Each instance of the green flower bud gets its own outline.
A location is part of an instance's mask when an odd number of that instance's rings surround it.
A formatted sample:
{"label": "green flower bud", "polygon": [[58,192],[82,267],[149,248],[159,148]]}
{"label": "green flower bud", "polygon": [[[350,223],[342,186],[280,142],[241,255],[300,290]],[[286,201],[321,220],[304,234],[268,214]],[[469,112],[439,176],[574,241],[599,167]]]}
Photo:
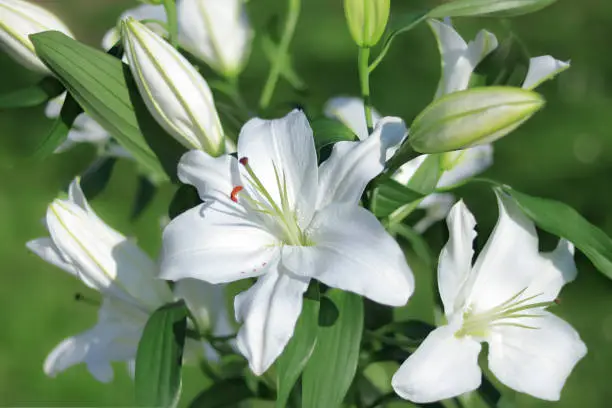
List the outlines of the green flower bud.
{"label": "green flower bud", "polygon": [[532,116],[536,112],[543,107],[545,102],[542,96],[530,90],[512,87],[484,87],[470,89],[449,94],[438,99],[431,103],[414,121],[411,128],[409,142],[413,149],[422,153],[441,153],[493,142],[511,132]]}
{"label": "green flower bud", "polygon": [[433,18],[476,16],[503,17],[509,17],[532,13],[553,4],[557,0],[456,0],[441,5],[432,10],[428,15]]}
{"label": "green flower bud", "polygon": [[350,31],[353,38],[357,45],[361,47],[371,47],[377,44],[385,30],[390,12],[390,0],[345,0],[344,3],[346,16]]}

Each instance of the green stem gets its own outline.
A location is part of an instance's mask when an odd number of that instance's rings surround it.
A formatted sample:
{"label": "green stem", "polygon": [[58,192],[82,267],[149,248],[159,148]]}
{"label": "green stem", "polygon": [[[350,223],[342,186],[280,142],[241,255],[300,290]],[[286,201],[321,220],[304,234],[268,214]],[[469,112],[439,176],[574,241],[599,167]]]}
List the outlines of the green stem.
{"label": "green stem", "polygon": [[299,16],[301,7],[301,0],[289,0],[287,18],[281,40],[279,45],[266,82],[263,89],[259,103],[260,108],[264,110],[268,108],[270,104],[276,85],[280,76],[281,70],[287,55],[290,44],[293,37]]}
{"label": "green stem", "polygon": [[171,45],[176,48],[178,45],[178,20],[175,0],[163,0],[163,4],[166,12],[167,18],[168,23],[167,23],[169,34],[169,40]]}
{"label": "green stem", "polygon": [[373,130],[372,109],[370,97],[369,70],[368,66],[370,54],[370,48],[364,47],[359,48],[358,61],[358,67],[362,97],[364,102],[364,112],[369,135]]}

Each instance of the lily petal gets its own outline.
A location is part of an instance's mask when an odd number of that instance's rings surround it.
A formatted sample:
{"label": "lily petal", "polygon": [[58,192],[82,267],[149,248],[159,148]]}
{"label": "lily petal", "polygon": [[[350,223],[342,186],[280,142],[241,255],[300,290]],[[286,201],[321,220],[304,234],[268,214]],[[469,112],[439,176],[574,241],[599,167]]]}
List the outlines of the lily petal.
{"label": "lily petal", "polygon": [[77,276],[77,271],[73,264],[70,263],[61,253],[57,247],[50,238],[40,238],[27,242],[26,247],[41,258],[46,261],[75,276]]}
{"label": "lily petal", "polygon": [[234,187],[241,184],[238,160],[232,156],[224,155],[216,158],[201,150],[191,150],[182,156],[178,166],[178,177],[182,183],[189,184],[197,188],[200,197],[203,201],[209,198],[225,198],[229,197]]}
{"label": "lily petal", "polygon": [[237,337],[237,345],[241,353],[248,359],[251,370],[257,375],[261,375],[270,367],[286,346],[293,334],[297,320],[301,312],[303,299],[303,294],[306,290],[310,281],[306,278],[294,277],[277,268],[276,265],[271,265],[268,272],[261,277],[250,289],[236,296],[235,301],[236,321],[243,323]]}
{"label": "lily petal", "polygon": [[436,94],[436,98],[446,94],[467,89],[473,71],[478,64],[483,59],[498,46],[497,40],[494,35],[484,30],[480,31],[475,40],[468,45],[451,25],[435,20],[429,20],[428,22],[435,35],[438,45],[442,60],[442,76]]}
{"label": "lily petal", "polygon": [[[365,140],[369,135],[365,118],[364,104],[362,98],[352,97],[334,97],[327,101],[324,107],[324,113],[327,117],[335,119],[341,122],[355,133],[360,140]],[[373,124],[376,125],[382,116],[373,108],[372,113]]]}
{"label": "lily petal", "polygon": [[175,283],[173,293],[177,299],[183,299],[189,310],[197,322],[198,328],[202,333],[211,332],[219,336],[231,334],[229,332],[221,334],[216,330],[217,326],[227,327],[227,322],[219,322],[223,318],[227,319],[224,293],[225,285],[213,285],[203,281],[194,279],[184,279]]}
{"label": "lily petal", "polygon": [[215,200],[208,204],[202,204],[183,213],[171,221],[164,231],[161,255],[161,278],[171,280],[190,278],[201,279],[213,284],[230,282],[260,275],[279,250],[275,237],[266,231],[256,219],[249,218],[249,214],[238,204],[228,200]]}
{"label": "lily petal", "polygon": [[425,216],[414,225],[414,230],[420,234],[422,234],[431,226],[439,221],[443,220],[449,213],[453,205],[456,201],[455,195],[448,193],[437,193],[426,196],[417,208],[425,210]]}
{"label": "lily petal", "polygon": [[374,131],[365,141],[351,142],[346,141],[336,143],[330,156],[319,168],[319,183],[317,209],[321,209],[333,202],[358,203],[366,186],[370,181],[384,170],[389,151],[401,143],[408,131],[402,119],[394,117],[385,117],[378,122]]}
{"label": "lily petal", "polygon": [[476,222],[474,217],[462,200],[453,206],[447,220],[449,232],[449,240],[442,250],[440,255],[438,267],[438,283],[440,295],[444,306],[445,314],[450,316],[464,304],[466,295],[465,290],[470,285],[469,281],[472,275],[473,242],[477,235],[475,230]]}
{"label": "lily petal", "polygon": [[314,246],[304,247],[284,246],[282,254],[282,263],[295,274],[319,280],[329,286],[363,295],[376,302],[392,306],[400,306],[406,304],[414,289],[414,278],[401,249],[396,242],[385,230],[373,214],[362,208],[351,204],[332,204],[316,214],[310,229],[310,239],[314,242]]}
{"label": "lily petal", "polygon": [[564,71],[570,67],[570,63],[554,59],[551,55],[535,57],[530,59],[530,61],[527,75],[522,87],[526,89],[533,89],[535,88],[547,80],[551,79],[558,74]]}
{"label": "lily petal", "polygon": [[541,399],[554,401],[559,400],[563,386],[577,362],[586,355],[587,349],[576,331],[567,323],[561,319],[547,312],[539,312],[540,317],[518,319],[515,323],[538,327],[535,329],[526,329],[521,327],[509,326],[497,327],[489,340],[490,345],[489,354],[489,368],[502,383],[520,392],[526,393]]}
{"label": "lily petal", "polygon": [[[312,130],[304,113],[299,110],[294,110],[283,118],[274,120],[264,120],[257,118],[252,119],[245,124],[240,133],[238,141],[238,150],[239,158],[247,158],[249,165],[273,198],[281,203],[281,193],[280,188],[285,181],[289,206],[298,214],[300,226],[306,224],[311,220],[317,193],[317,159]],[[277,180],[277,173],[280,180],[281,186]]]}
{"label": "lily petal", "polygon": [[[469,302],[478,310],[488,310],[526,290],[540,271],[544,259],[538,250],[538,238],[534,224],[521,210],[514,201],[502,192],[496,190],[499,212],[499,219],[485,246],[479,255],[474,267],[475,280]],[[529,291],[524,296],[535,295]],[[545,301],[539,297],[535,302]]]}
{"label": "lily petal", "polygon": [[455,327],[445,326],[432,331],[419,347],[402,365],[392,378],[392,385],[396,393],[403,398],[418,403],[427,403],[453,397],[477,389],[481,383],[481,371],[478,365],[478,358],[481,348],[481,344],[468,337],[459,338],[455,337]]}

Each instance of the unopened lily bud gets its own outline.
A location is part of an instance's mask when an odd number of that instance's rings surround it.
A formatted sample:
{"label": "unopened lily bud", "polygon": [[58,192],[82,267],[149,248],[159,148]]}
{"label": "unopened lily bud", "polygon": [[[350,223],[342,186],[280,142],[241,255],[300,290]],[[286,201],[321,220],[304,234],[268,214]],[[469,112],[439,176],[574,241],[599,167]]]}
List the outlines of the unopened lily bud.
{"label": "unopened lily bud", "polygon": [[32,43],[29,38],[29,35],[51,30],[59,31],[71,37],[74,37],[67,26],[56,16],[42,7],[32,4],[22,0],[0,0],[0,48],[25,67],[36,72],[48,75],[52,75],[51,71],[47,68],[37,56]]}
{"label": "unopened lily bud", "polygon": [[224,135],[210,88],[205,80],[191,64],[174,48],[161,37],[141,23],[131,18],[122,21],[122,34],[125,51],[131,70],[141,94],[149,110],[158,123],[186,148],[203,150],[214,157],[224,152]]}
{"label": "unopened lily bud", "polygon": [[377,44],[385,30],[388,21],[390,10],[390,0],[344,0],[345,13],[351,34],[358,46],[363,47],[371,47]]}
{"label": "unopened lily bud", "polygon": [[511,132],[532,116],[536,112],[543,107],[545,102],[542,96],[530,90],[512,87],[486,87],[475,88],[446,95],[432,102],[413,122],[409,142],[413,149],[422,153],[439,153],[461,149],[493,142]]}
{"label": "unopened lily bud", "polygon": [[203,61],[220,74],[226,77],[234,77],[242,71],[249,55],[253,36],[253,31],[250,25],[243,0],[181,0],[177,5],[179,29],[179,41],[181,46],[195,56]]}
{"label": "unopened lily bud", "polygon": [[531,13],[542,9],[556,2],[556,0],[456,0],[451,2],[440,5],[430,12],[429,16],[433,18],[475,16],[504,17],[511,17]]}

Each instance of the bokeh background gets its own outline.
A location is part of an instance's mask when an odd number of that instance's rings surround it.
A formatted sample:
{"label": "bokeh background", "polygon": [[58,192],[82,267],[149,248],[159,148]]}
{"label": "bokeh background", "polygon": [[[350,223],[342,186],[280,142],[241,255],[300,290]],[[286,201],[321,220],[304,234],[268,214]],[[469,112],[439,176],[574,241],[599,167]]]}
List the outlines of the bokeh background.
{"label": "bokeh background", "polygon": [[[75,292],[95,296],[74,279],[27,252],[25,242],[46,234],[40,221],[51,199],[90,164],[95,155],[94,147],[84,145],[38,162],[29,157],[52,124],[43,115],[43,107],[0,112],[0,323],[0,406],[124,406],[133,404],[133,391],[124,366],[117,366],[113,384],[99,384],[80,365],[51,380],[41,371],[45,355],[62,339],[91,327],[96,320],[96,307],[74,300]],[[597,0],[562,0],[544,11],[502,22],[488,19],[455,19],[456,26],[469,39],[481,28],[488,28],[502,38],[511,31],[519,36],[533,56],[550,54],[560,59],[573,61],[571,69],[539,88],[549,102],[546,108],[516,132],[495,144],[495,165],[485,174],[525,192],[565,201],[612,236],[612,58],[609,53],[612,30],[612,2]],[[553,310],[576,327],[590,350],[571,375],[559,403],[546,403],[502,388],[507,399],[520,407],[608,407],[612,396],[612,283],[595,270],[581,253],[576,256],[580,271],[576,282],[563,289],[561,304]],[[304,0],[303,11],[292,47],[296,69],[309,86],[307,94],[298,95],[281,81],[274,100],[280,112],[292,103],[307,104],[311,110],[321,106],[329,96],[359,94],[356,66],[356,50],[346,29],[341,0]],[[401,116],[409,123],[432,98],[439,76],[439,58],[432,34],[425,24],[396,40],[387,58],[371,77],[374,105],[384,114]],[[137,240],[154,257],[160,245],[159,216],[165,212],[175,187],[165,185],[157,192],[154,202],[137,221],[129,220],[138,179],[134,164],[120,161],[107,189],[92,202],[95,209],[111,225]],[[137,4],[132,0],[37,0],[63,18],[81,41],[96,46],[122,11]],[[493,196],[484,186],[473,186],[459,191],[478,218],[481,246],[498,216]],[[249,103],[255,105],[269,67],[256,38],[249,64],[240,82]],[[18,89],[39,79],[0,53],[0,93]],[[283,0],[253,0],[248,4],[254,29],[263,31],[271,17],[285,13]],[[187,369],[185,377],[186,402],[203,384],[203,377],[194,369]],[[423,0],[392,0],[392,11],[398,13],[434,4]],[[437,253],[446,238],[445,225],[439,224],[426,233],[432,247]],[[423,289],[409,306],[408,314],[427,316],[431,313],[417,308],[426,303],[427,289]],[[418,270],[417,287],[426,287],[432,271]]]}

